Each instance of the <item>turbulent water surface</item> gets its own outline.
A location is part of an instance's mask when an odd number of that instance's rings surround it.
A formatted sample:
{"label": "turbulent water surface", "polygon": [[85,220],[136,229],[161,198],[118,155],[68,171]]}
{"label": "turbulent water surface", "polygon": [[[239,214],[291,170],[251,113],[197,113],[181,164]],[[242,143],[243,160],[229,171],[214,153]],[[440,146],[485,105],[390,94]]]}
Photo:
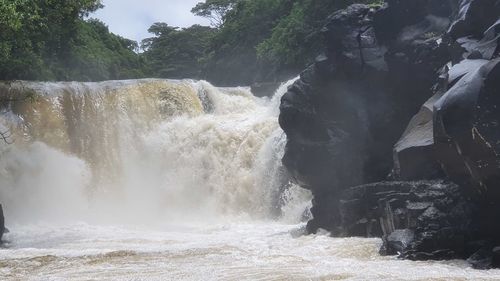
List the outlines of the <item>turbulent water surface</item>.
{"label": "turbulent water surface", "polygon": [[411,262],[378,255],[379,239],[336,239],[323,235],[302,236],[311,200],[309,192],[289,183],[281,162],[286,139],[277,122],[279,100],[292,80],[283,85],[272,98],[256,98],[245,88],[216,88],[206,82],[159,80],[136,80],[93,83],[43,83],[21,82],[0,85],[0,95],[13,101],[4,105],[0,118],[0,130],[8,132],[10,144],[1,143],[0,152],[0,201],[4,207],[9,233],[4,236],[5,246],[0,251],[0,280],[495,280],[500,278],[500,271],[474,271],[462,261],[440,262]]}

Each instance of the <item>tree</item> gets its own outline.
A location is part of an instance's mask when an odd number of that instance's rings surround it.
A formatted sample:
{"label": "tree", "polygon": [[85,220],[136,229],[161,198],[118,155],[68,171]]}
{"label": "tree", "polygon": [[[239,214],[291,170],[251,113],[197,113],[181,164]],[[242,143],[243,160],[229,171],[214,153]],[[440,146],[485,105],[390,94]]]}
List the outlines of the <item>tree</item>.
{"label": "tree", "polygon": [[1,138],[3,142],[7,144],[12,144],[12,141],[10,139],[12,135],[11,131],[7,129],[8,130],[0,130],[0,140]]}
{"label": "tree", "polygon": [[148,65],[150,73],[154,76],[166,78],[190,78],[194,79],[201,78],[201,74],[204,64],[204,59],[215,30],[206,26],[194,25],[188,28],[180,29],[177,27],[172,27],[165,23],[155,23],[150,27],[148,31],[156,36],[142,40],[142,47],[145,51],[143,55]]}
{"label": "tree", "polygon": [[272,29],[280,18],[288,14],[291,0],[242,0],[235,1],[231,9],[226,12],[223,23],[219,28],[210,44],[210,50],[206,53],[208,54],[205,74],[207,80],[214,82],[219,85],[230,86],[246,84],[250,84],[257,80],[264,80],[268,79],[265,75],[266,69],[270,69],[270,65],[265,65],[258,59],[255,48],[261,42],[270,36]]}
{"label": "tree", "polygon": [[194,7],[193,12],[197,15],[214,18],[218,29],[214,36],[207,53],[205,69],[205,75],[207,79],[218,84],[225,85],[249,84],[259,81],[280,81],[296,74],[307,66],[322,50],[320,31],[330,14],[355,2],[374,3],[379,3],[379,0],[237,0],[233,1],[225,0],[207,0]]}
{"label": "tree", "polygon": [[38,6],[34,5],[33,9],[28,9],[28,0],[0,0],[0,79],[10,79],[14,77],[18,74],[23,77],[34,78],[33,73],[41,69],[41,62],[40,55],[36,53],[41,47],[37,44],[33,44],[29,37],[34,33],[34,27],[41,27],[41,23]]}
{"label": "tree", "polygon": [[[11,103],[20,102],[30,101],[33,102],[36,100],[36,95],[34,91],[27,91],[25,92],[24,93],[24,97],[18,97],[14,94],[15,97],[12,97],[12,94],[7,95],[0,98],[0,107],[5,108],[9,108],[11,105]],[[0,124],[0,142],[4,142],[6,144],[12,144],[14,141],[11,139],[13,135],[10,128],[7,128]]]}
{"label": "tree", "polygon": [[154,37],[147,38],[141,41],[141,48],[146,51],[152,47],[153,43],[157,43],[160,38],[164,38],[163,39],[167,37],[174,32],[175,32],[180,28],[170,26],[166,23],[161,22],[157,22],[152,25],[148,30],[148,32],[154,35]]}
{"label": "tree", "polygon": [[144,77],[145,61],[135,52],[138,48],[137,42],[122,37],[111,33],[106,25],[97,19],[90,19],[87,21],[80,21],[74,38],[69,41],[69,52],[61,67],[66,73],[58,75],[64,80],[92,81],[139,78]]}
{"label": "tree", "polygon": [[207,18],[211,21],[211,25],[216,28],[218,28],[223,25],[226,14],[234,7],[238,0],[207,0],[204,2],[200,2],[190,11],[195,15]]}
{"label": "tree", "polygon": [[337,10],[345,7],[355,2],[360,3],[379,4],[380,0],[339,0],[335,1],[327,0],[303,0],[295,2],[288,15],[282,18],[273,29],[271,36],[262,42],[257,47],[257,51],[259,59],[267,61],[271,64],[283,69],[289,68],[296,69],[301,69],[311,62],[321,51],[321,40],[320,31],[328,15]]}
{"label": "tree", "polygon": [[0,34],[0,39],[2,39],[0,42],[0,60],[5,60],[9,57],[11,50],[11,42],[7,41],[8,37],[17,32],[21,28],[22,24],[23,17],[17,10],[17,8],[20,4],[20,0],[11,1],[5,0],[0,0],[0,30],[2,31]]}
{"label": "tree", "polygon": [[139,55],[134,52],[138,49],[138,43],[110,33],[108,29],[103,23],[93,19],[83,20],[92,12],[102,7],[101,0],[0,0],[0,80],[22,79],[27,80],[81,80],[85,81],[130,78],[142,77],[143,62]]}

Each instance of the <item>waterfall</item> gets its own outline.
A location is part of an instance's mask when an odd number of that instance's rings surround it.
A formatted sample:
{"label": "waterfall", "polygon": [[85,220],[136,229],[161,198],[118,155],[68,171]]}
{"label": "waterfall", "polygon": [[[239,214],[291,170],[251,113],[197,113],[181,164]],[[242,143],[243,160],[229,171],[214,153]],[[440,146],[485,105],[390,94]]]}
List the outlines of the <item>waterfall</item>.
{"label": "waterfall", "polygon": [[246,88],[217,88],[205,81],[145,79],[146,80],[110,81],[95,83],[65,82],[61,83],[17,82],[0,84],[0,97],[9,101],[2,104],[0,126],[10,130],[12,144],[2,143],[0,149],[0,200],[4,206],[6,217],[20,221],[56,219],[89,219],[101,221],[145,222],[162,221],[207,221],[224,217],[263,219],[281,217],[287,221],[299,219],[310,200],[308,193],[290,184],[281,163],[286,138],[277,121],[279,100],[293,80],[282,85],[272,98],[257,98]]}
{"label": "waterfall", "polygon": [[281,162],[287,138],[277,123],[280,99],[293,79],[280,87],[272,98],[257,98],[246,88],[217,88],[204,81],[147,80],[91,83],[49,83],[27,82],[0,83],[0,99],[6,101],[0,105],[0,132],[8,131],[8,143],[0,142],[0,198],[10,232],[5,234],[0,252],[0,280],[27,280],[35,278],[46,280],[132,279],[143,280],[316,280],[349,278],[363,280],[418,278],[495,279],[499,271],[478,272],[466,267],[465,262],[409,262],[379,256],[380,241],[376,239],[332,238],[326,235],[301,236],[311,202],[311,194],[290,182]]}

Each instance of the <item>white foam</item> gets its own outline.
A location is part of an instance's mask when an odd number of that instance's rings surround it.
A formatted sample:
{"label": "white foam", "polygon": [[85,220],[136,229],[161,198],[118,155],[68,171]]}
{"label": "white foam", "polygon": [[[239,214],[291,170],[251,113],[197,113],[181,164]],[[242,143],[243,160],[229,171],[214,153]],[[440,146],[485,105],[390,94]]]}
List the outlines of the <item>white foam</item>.
{"label": "white foam", "polygon": [[218,89],[205,82],[158,80],[135,81],[111,81],[100,83],[24,83],[23,87],[34,90],[41,101],[21,107],[12,107],[0,117],[0,124],[12,128],[17,141],[13,146],[2,146],[0,157],[0,200],[4,205],[7,222],[11,232],[5,235],[6,247],[0,251],[0,280],[497,280],[500,270],[474,271],[462,261],[438,262],[411,262],[378,255],[380,239],[337,239],[322,235],[301,236],[305,224],[298,223],[307,215],[311,194],[297,186],[288,184],[281,162],[287,139],[277,123],[279,100],[293,80],[283,85],[272,99],[260,99],[252,96],[246,88]]}
{"label": "white foam", "polygon": [[[27,101],[21,109],[12,109],[3,115],[3,124],[11,124],[24,142],[17,142],[0,161],[7,179],[0,187],[0,192],[8,200],[2,200],[9,220],[15,222],[19,219],[48,220],[75,215],[74,219],[101,222],[140,223],[162,223],[166,221],[210,221],[225,220],[231,217],[241,219],[267,219],[275,216],[286,179],[281,163],[286,139],[277,122],[279,100],[294,79],[284,84],[271,100],[254,97],[248,88],[217,88],[204,81],[139,80],[135,81],[110,81],[99,83],[44,83],[24,82],[22,86],[11,87],[20,91],[35,91],[37,100],[33,105]],[[12,124],[13,116],[18,116],[21,123]],[[209,112],[201,112],[205,106],[212,108]],[[306,196],[302,196],[303,201],[311,200]],[[48,210],[66,210],[61,212]]]}
{"label": "white foam", "polygon": [[481,271],[473,270],[463,261],[433,262],[415,262],[398,260],[394,257],[382,257],[378,255],[379,239],[333,238],[323,235],[293,236],[304,225],[290,225],[267,222],[263,223],[236,223],[191,226],[181,225],[162,228],[144,228],[119,226],[95,226],[84,224],[75,224],[63,226],[52,225],[16,227],[6,238],[12,241],[11,248],[0,251],[0,275],[3,280],[287,280],[497,280],[500,270]]}

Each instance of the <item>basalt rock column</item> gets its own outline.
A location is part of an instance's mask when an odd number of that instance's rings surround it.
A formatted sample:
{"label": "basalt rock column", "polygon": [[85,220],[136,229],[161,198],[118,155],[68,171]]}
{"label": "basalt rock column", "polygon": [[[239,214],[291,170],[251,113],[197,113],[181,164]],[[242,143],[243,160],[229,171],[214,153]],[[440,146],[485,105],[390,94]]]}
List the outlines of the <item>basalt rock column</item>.
{"label": "basalt rock column", "polygon": [[317,58],[316,63],[303,72],[300,80],[295,83],[283,97],[281,107],[280,123],[289,138],[283,162],[298,183],[314,192],[315,197],[312,211],[314,218],[308,225],[308,231],[315,232],[319,227],[341,234],[339,211],[339,194],[347,188],[361,184],[386,180],[393,167],[392,149],[413,115],[423,103],[433,95],[431,88],[436,81],[435,72],[451,59],[445,47],[437,41],[448,28],[455,9],[453,2],[444,2],[438,5],[433,1],[391,1],[382,7],[377,8],[356,4],[331,15],[323,30],[327,53]]}
{"label": "basalt rock column", "polygon": [[381,254],[398,254],[404,258],[419,260],[432,259],[467,258],[475,268],[499,267],[500,263],[500,229],[497,222],[500,197],[500,136],[498,128],[500,121],[500,47],[500,2],[493,0],[453,0],[449,1],[415,0],[408,1],[388,0],[382,7],[374,9],[361,5],[354,5],[332,15],[324,29],[327,53],[302,74],[301,78],[282,99],[280,122],[288,137],[287,150],[283,161],[297,182],[313,191],[313,220],[308,223],[308,230],[314,232],[319,228],[324,228],[339,236],[382,236],[384,243]]}

